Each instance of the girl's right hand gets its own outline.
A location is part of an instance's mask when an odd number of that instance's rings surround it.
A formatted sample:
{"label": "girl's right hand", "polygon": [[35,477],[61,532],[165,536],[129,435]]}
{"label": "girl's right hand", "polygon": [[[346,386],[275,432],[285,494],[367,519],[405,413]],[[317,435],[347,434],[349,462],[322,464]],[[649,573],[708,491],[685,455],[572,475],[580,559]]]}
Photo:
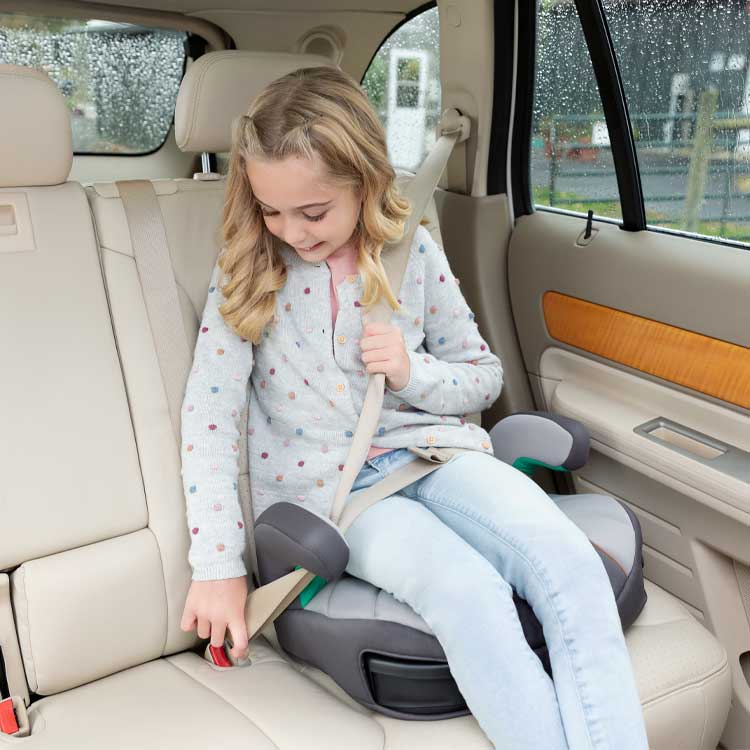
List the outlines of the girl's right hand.
{"label": "girl's right hand", "polygon": [[183,631],[191,631],[197,625],[197,633],[200,638],[211,638],[210,646],[220,647],[224,645],[227,626],[231,634],[233,645],[231,653],[236,659],[242,659],[247,655],[248,637],[244,613],[248,592],[246,575],[238,578],[204,581],[192,581],[187,597],[180,626]]}

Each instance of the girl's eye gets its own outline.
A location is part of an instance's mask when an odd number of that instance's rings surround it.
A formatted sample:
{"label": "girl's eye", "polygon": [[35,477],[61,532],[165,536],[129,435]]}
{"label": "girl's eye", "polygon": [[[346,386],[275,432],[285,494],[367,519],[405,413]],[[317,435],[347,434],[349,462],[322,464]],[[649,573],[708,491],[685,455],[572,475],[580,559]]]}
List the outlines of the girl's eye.
{"label": "girl's eye", "polygon": [[[321,221],[327,215],[327,211],[315,216],[310,216],[303,213],[304,218],[309,221],[314,222]],[[269,212],[265,210],[261,209],[262,216],[268,218],[277,216],[279,212]]]}

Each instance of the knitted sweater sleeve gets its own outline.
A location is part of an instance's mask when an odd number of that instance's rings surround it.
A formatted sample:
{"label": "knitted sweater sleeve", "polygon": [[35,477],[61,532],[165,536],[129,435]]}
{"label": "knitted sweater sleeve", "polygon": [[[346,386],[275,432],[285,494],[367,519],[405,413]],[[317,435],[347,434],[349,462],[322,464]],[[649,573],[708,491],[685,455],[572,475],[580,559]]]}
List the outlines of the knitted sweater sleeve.
{"label": "knitted sweater sleeve", "polygon": [[193,571],[192,580],[213,580],[237,577],[247,574],[242,555],[246,543],[238,491],[240,418],[247,396],[246,387],[253,365],[252,343],[238,336],[225,322],[218,308],[226,300],[217,283],[222,273],[217,261],[212,274],[194,352],[193,365],[188,378],[181,410],[181,449],[182,473],[191,543],[188,558]]}
{"label": "knitted sweater sleeve", "polygon": [[467,303],[450,268],[447,256],[425,228],[421,226],[417,228],[416,239],[424,266],[423,279],[425,300],[424,323],[424,352],[409,350],[410,368],[410,380],[402,390],[391,392],[411,405],[437,415],[462,415],[481,411],[488,408],[499,396],[502,385],[503,371],[499,358],[491,352],[486,342],[480,334],[472,312]]}

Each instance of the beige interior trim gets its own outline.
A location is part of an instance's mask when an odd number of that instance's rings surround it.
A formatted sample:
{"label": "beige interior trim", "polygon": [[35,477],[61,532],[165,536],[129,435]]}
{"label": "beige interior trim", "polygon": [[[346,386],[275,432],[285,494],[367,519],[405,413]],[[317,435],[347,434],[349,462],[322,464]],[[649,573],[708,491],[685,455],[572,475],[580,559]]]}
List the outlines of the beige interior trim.
{"label": "beige interior trim", "polygon": [[750,420],[745,416],[712,403],[561,349],[549,348],[541,358],[542,385],[546,403],[554,412],[579,420],[588,427],[592,440],[592,447],[639,471],[747,524],[750,520],[750,486],[741,480],[654,442],[634,432],[635,427],[657,417],[663,417],[746,451],[750,449]]}
{"label": "beige interior trim", "polygon": [[197,34],[207,41],[210,51],[227,49],[230,41],[228,35],[218,26],[204,19],[179,13],[120,5],[70,0],[0,0],[0,12],[11,12],[29,15],[37,15],[49,17],[79,18],[116,21],[190,32]]}
{"label": "beige interior trim", "polygon": [[[442,185],[453,191],[478,196],[487,196],[487,169],[493,98],[493,86],[491,78],[487,73],[493,67],[493,2],[489,0],[437,0],[440,23],[440,55],[441,109],[456,108],[472,120],[472,135],[465,144],[457,146],[448,164]],[[469,48],[473,54],[467,55]]]}

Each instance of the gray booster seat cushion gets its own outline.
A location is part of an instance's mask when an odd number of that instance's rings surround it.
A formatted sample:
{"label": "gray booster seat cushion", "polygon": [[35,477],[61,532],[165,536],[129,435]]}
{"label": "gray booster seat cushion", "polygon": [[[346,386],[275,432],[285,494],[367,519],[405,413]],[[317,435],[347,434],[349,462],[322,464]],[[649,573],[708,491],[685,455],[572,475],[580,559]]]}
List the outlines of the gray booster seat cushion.
{"label": "gray booster seat cushion", "polygon": [[[268,508],[256,521],[255,536],[261,586],[302,566],[319,577],[276,619],[276,631],[281,647],[292,656],[327,673],[348,694],[368,708],[393,717],[413,719],[441,719],[470,713],[451,675],[444,652],[428,625],[406,604],[370,584],[344,573],[350,551],[337,526],[297,505],[281,501]],[[631,509],[611,497],[584,493],[580,495],[549,495],[565,514],[584,531],[598,553],[609,578],[624,631],[633,623],[645,604],[641,528]],[[580,423],[540,411],[509,416],[490,430],[495,456],[523,470],[542,465],[556,470],[581,468],[588,456],[588,435]],[[541,625],[527,602],[514,594],[518,616],[527,641],[551,676],[549,657]]]}

